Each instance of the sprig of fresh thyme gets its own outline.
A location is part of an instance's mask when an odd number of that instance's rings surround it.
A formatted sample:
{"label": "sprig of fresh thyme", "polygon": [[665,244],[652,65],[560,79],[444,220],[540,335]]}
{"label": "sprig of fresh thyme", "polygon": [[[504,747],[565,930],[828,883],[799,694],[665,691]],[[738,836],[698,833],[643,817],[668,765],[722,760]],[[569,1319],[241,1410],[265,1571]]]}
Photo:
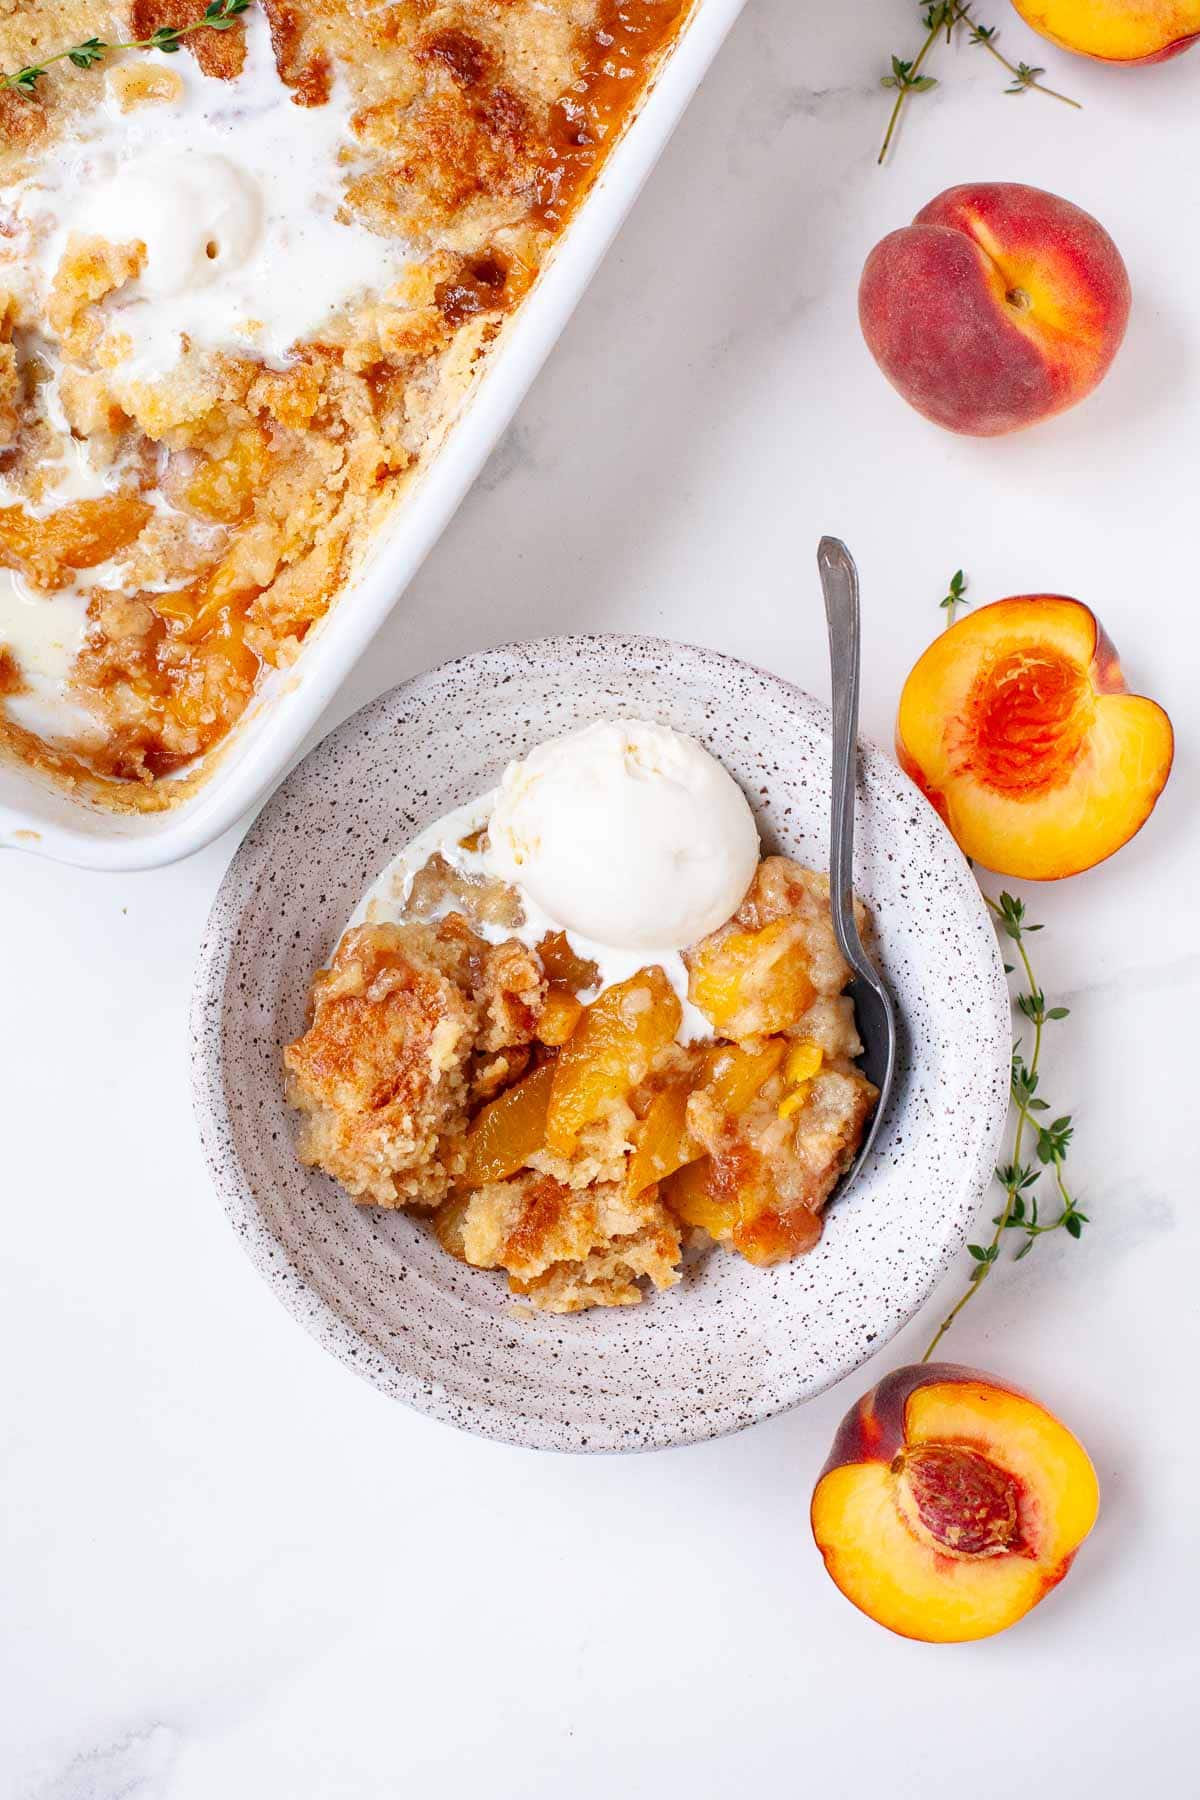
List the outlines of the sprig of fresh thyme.
{"label": "sprig of fresh thyme", "polygon": [[[1033,1047],[1026,1058],[1021,1037],[1014,1044],[1011,1071],[1011,1096],[1017,1114],[1011,1158],[994,1173],[1005,1194],[1003,1208],[993,1219],[994,1231],[989,1243],[967,1245],[973,1265],[966,1291],[939,1326],[921,1361],[929,1361],[950,1327],[998,1262],[1004,1233],[1017,1230],[1023,1237],[1013,1261],[1028,1255],[1039,1238],[1060,1229],[1078,1240],[1089,1220],[1067,1188],[1064,1170],[1075,1127],[1069,1114],[1044,1122],[1042,1116],[1054,1110],[1039,1090],[1041,1055],[1045,1025],[1067,1018],[1070,1010],[1060,1005],[1047,1006],[1045,994],[1035,977],[1025,938],[1043,927],[1028,921],[1023,901],[1004,891],[997,900],[984,896],[1001,933],[1015,945],[1027,986],[1015,999],[1019,1011],[1033,1026]],[[1038,1183],[1048,1174],[1054,1187],[1050,1213],[1044,1212]]]}
{"label": "sprig of fresh thyme", "polygon": [[185,26],[161,26],[145,39],[111,42],[93,37],[13,72],[0,73],[0,91],[10,91],[30,100],[36,97],[38,83],[52,65],[65,61],[80,70],[89,70],[114,52],[128,50],[157,50],[169,54],[178,51],[187,37],[202,30],[224,31],[231,28],[248,9],[253,0],[211,0],[202,16]]}
{"label": "sprig of fresh thyme", "polygon": [[960,606],[969,606],[970,602],[965,597],[967,582],[963,572],[960,568],[951,578],[946,596],[940,602],[940,607],[947,612],[947,627],[955,622],[957,610]]}
{"label": "sprig of fresh thyme", "polygon": [[997,27],[978,24],[972,16],[973,0],[920,0],[926,35],[915,57],[908,61],[892,55],[890,73],[881,78],[882,87],[897,91],[878,159],[880,165],[885,161],[892,144],[905,102],[911,94],[925,92],[938,85],[936,78],[924,72],[925,61],[944,32],[946,44],[952,43],[956,30],[965,29],[970,43],[984,48],[1007,72],[1011,79],[1005,94],[1019,94],[1028,90],[1040,92],[1078,110],[1080,103],[1043,83],[1044,69],[1022,62],[1012,63],[996,45]]}

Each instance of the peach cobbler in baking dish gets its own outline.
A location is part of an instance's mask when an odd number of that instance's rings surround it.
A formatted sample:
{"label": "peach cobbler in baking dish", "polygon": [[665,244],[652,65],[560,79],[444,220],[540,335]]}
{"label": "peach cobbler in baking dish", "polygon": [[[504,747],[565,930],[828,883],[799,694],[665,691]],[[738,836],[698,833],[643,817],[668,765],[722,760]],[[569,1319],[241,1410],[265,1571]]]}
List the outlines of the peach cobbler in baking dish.
{"label": "peach cobbler in baking dish", "polygon": [[[439,445],[510,312],[518,305],[681,25],[691,0],[222,0],[216,26],[204,25],[205,0],[0,0],[0,747],[114,808],[151,810],[180,799],[272,669],[291,663],[356,566],[377,525]],[[125,47],[183,30],[172,51]]]}
{"label": "peach cobbler in baking dish", "polygon": [[382,873],[313,984],[308,1029],[284,1050],[289,1100],[300,1110],[300,1159],[324,1170],[361,1204],[419,1212],[449,1254],[478,1268],[505,1271],[512,1293],[551,1313],[632,1304],[679,1281],[685,1240],[718,1245],[762,1266],[809,1251],[821,1235],[823,1206],[858,1148],[878,1094],[854,1062],[862,1050],[831,920],[827,879],[778,854],[761,857],[754,819],[738,787],[700,745],[660,726],[610,721],[544,746],[507,771],[501,788],[428,830]]}

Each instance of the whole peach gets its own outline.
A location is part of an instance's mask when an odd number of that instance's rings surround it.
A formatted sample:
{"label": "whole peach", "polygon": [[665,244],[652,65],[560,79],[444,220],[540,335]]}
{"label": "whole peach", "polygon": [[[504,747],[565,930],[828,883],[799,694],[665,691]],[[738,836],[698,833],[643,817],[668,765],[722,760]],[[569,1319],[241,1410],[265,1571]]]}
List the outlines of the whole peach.
{"label": "whole peach", "polygon": [[947,190],[919,212],[912,225],[891,233],[869,254],[858,293],[860,320],[866,343],[891,384],[924,417],[957,433],[998,436],[1036,423],[1075,405],[1094,389],[1109,368],[1126,332],[1132,293],[1125,264],[1111,237],[1092,216],[1065,199],[1023,184],[967,184]]}

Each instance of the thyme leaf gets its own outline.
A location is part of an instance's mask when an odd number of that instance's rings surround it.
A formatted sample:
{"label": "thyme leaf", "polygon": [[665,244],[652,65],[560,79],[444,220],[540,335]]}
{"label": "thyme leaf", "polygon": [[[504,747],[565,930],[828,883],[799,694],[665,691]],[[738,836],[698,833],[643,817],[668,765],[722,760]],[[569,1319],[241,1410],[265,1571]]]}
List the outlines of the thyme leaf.
{"label": "thyme leaf", "polygon": [[[1001,1211],[993,1217],[994,1234],[988,1245],[967,1245],[973,1263],[964,1293],[939,1326],[921,1360],[931,1359],[951,1325],[999,1260],[1001,1243],[1007,1231],[1019,1232],[1022,1239],[1013,1260],[1020,1260],[1030,1253],[1039,1238],[1060,1229],[1077,1242],[1089,1220],[1067,1187],[1064,1170],[1074,1133],[1073,1118],[1064,1114],[1043,1125],[1036,1116],[1051,1111],[1049,1102],[1039,1093],[1044,1029],[1048,1023],[1068,1016],[1068,1008],[1046,1006],[1044,992],[1035,977],[1025,938],[1042,927],[1028,920],[1023,900],[1004,891],[997,899],[984,895],[1000,933],[1016,944],[1020,970],[1028,985],[1016,994],[1016,1008],[1034,1026],[1034,1040],[1027,1058],[1019,1038],[1013,1048],[1010,1089],[1016,1120],[1011,1160],[995,1169],[995,1177],[1005,1196]],[[1047,1174],[1053,1185],[1053,1214],[1042,1217],[1040,1183]],[[1030,1139],[1037,1163],[1022,1159],[1026,1141]]]}
{"label": "thyme leaf", "polygon": [[946,596],[939,603],[942,609],[948,612],[948,625],[954,622],[958,607],[971,604],[965,597],[967,583],[963,572],[960,568],[951,578]]}
{"label": "thyme leaf", "polygon": [[973,16],[974,0],[921,0],[921,21],[926,34],[915,56],[908,60],[892,54],[890,73],[881,77],[881,86],[896,93],[878,158],[880,164],[885,162],[893,143],[904,105],[910,95],[925,92],[938,85],[937,79],[923,72],[927,58],[943,34],[947,44],[952,44],[956,32],[965,32],[969,43],[984,48],[1007,72],[1011,83],[1003,91],[1010,95],[1036,91],[1078,110],[1080,103],[1042,82],[1046,70],[1026,63],[1010,61],[996,45],[997,27],[978,23]]}
{"label": "thyme leaf", "polygon": [[0,73],[0,91],[10,91],[26,99],[35,100],[39,82],[51,66],[63,61],[80,70],[88,70],[100,63],[113,52],[127,50],[156,50],[168,54],[176,53],[190,35],[203,30],[224,31],[231,29],[252,4],[252,0],[211,0],[203,15],[189,24],[177,27],[167,26],[159,27],[146,38],[111,43],[97,37],[92,37],[15,71]]}

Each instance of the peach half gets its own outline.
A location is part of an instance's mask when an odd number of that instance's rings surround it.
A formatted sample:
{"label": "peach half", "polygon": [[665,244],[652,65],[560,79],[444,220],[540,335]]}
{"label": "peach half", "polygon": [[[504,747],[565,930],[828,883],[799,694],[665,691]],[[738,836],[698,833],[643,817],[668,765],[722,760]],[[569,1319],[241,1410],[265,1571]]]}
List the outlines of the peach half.
{"label": "peach half", "polygon": [[1098,1484],[1090,1459],[1075,1437],[1035,1400],[988,1375],[950,1363],[907,1366],[888,1375],[846,1414],[814,1492],[811,1515],[813,1533],[833,1581],[858,1609],[899,1635],[928,1642],[961,1642],[993,1635],[1019,1620],[1063,1578],[1098,1515]]}
{"label": "peach half", "polygon": [[1174,753],[1170,718],[1155,701],[1128,693],[1115,649],[1091,611],[1079,601],[1057,595],[1002,599],[966,615],[934,641],[915,665],[902,690],[897,726],[897,760],[939,811],[964,853],[997,873],[1025,879],[1056,879],[1088,869],[1114,853],[1145,824],[1168,778]]}
{"label": "peach half", "polygon": [[1017,11],[1032,28],[1054,44],[1091,58],[1114,63],[1134,64],[1159,62],[1180,54],[1200,40],[1200,0],[1012,0]]}
{"label": "peach half", "polygon": [[867,346],[890,383],[924,418],[962,435],[995,436],[1023,428],[1061,412],[1086,397],[1106,374],[1124,338],[1132,301],[1128,274],[1116,244],[1096,219],[1068,200],[1024,184],[984,183],[957,186],[934,198],[908,225],[885,236],[867,258],[859,289],[860,324]]}

